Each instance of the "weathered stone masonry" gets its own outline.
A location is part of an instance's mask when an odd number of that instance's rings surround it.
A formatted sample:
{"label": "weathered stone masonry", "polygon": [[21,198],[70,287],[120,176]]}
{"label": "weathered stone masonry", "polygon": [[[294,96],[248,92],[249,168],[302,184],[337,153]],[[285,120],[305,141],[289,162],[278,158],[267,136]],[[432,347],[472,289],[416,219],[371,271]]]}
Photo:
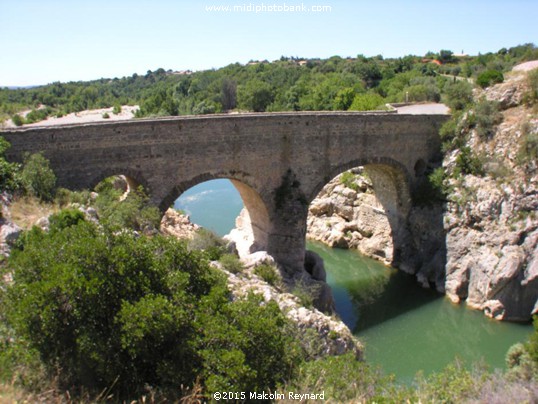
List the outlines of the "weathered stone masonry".
{"label": "weathered stone masonry", "polygon": [[283,113],[198,116],[9,130],[1,133],[12,145],[7,154],[7,159],[21,161],[24,153],[44,152],[58,178],[58,185],[71,189],[91,188],[107,176],[124,174],[147,188],[153,202],[164,211],[184,191],[200,182],[217,178],[229,178],[239,190],[251,219],[255,241],[253,249],[267,251],[290,272],[303,270],[304,262],[306,224],[308,205],[327,182],[346,169],[358,166],[369,166],[380,180],[376,194],[381,194],[388,217],[394,223],[405,224],[411,203],[411,195],[417,183],[418,169],[440,158],[438,129],[447,116],[427,115],[405,115],[386,113],[313,113]]}

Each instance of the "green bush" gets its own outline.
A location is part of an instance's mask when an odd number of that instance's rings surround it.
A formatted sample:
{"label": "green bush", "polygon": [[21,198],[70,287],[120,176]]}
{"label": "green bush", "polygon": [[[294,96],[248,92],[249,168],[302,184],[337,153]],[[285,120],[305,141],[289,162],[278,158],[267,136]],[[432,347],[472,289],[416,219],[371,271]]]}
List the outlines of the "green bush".
{"label": "green bush", "polygon": [[495,70],[486,70],[478,75],[476,83],[481,87],[484,88],[488,87],[494,84],[501,83],[505,80],[501,71]]}
{"label": "green bush", "polygon": [[468,175],[483,176],[485,172],[484,171],[483,163],[481,159],[473,153],[470,147],[465,146],[460,149],[460,152],[456,158],[455,165],[454,173],[456,176],[463,175]]}
{"label": "green bush", "polygon": [[120,104],[115,104],[113,108],[112,113],[116,115],[120,114],[122,112],[122,108]]}
{"label": "green bush", "polygon": [[518,161],[520,164],[538,161],[538,131],[532,129],[532,125],[528,122],[524,122],[521,127],[521,140],[520,147],[518,153]]}
{"label": "green bush", "polygon": [[209,230],[204,228],[200,228],[195,234],[193,238],[189,240],[188,245],[189,249],[194,250],[200,250],[204,251],[208,259],[212,261],[219,260],[222,255],[226,253],[226,246],[224,241],[217,235],[213,232]]}
{"label": "green bush", "polygon": [[56,177],[50,166],[49,162],[40,152],[29,156],[26,156],[21,174],[21,181],[24,188],[27,193],[44,201],[52,201],[56,183]]}
{"label": "green bush", "polygon": [[240,273],[244,270],[244,266],[243,265],[239,259],[235,254],[223,254],[219,259],[219,261],[222,265],[224,269],[234,274]]}
{"label": "green bush", "polygon": [[45,120],[49,115],[52,111],[52,109],[48,107],[47,108],[35,109],[30,112],[26,115],[25,121],[29,124]]}
{"label": "green bush", "polygon": [[473,107],[473,113],[477,134],[483,139],[489,139],[494,135],[495,125],[499,124],[502,120],[502,115],[499,110],[498,102],[485,100],[481,100]]}
{"label": "green bush", "polygon": [[197,379],[208,393],[231,389],[258,391],[268,391],[291,375],[296,364],[300,362],[301,352],[286,330],[289,324],[274,302],[262,305],[261,299],[253,296],[241,301],[230,301],[223,275],[209,267],[203,253],[188,250],[185,243],[171,238],[138,236],[128,232],[104,232],[88,221],[80,221],[46,233],[35,227],[23,238],[21,249],[13,251],[9,266],[15,281],[8,286],[2,311],[8,325],[14,332],[14,338],[4,342],[11,348],[26,343],[31,350],[37,350],[49,376],[56,376],[61,388],[69,388],[72,392],[84,388],[96,393],[107,387],[117,400],[140,396],[148,385],[167,391],[176,391],[181,386],[193,386]]}
{"label": "green bush", "polygon": [[121,200],[123,191],[114,188],[113,180],[104,180],[95,188],[98,192],[98,196],[95,201],[95,206],[99,215],[100,221],[108,227],[117,228],[127,228],[144,231],[157,229],[160,223],[161,217],[160,211],[155,207],[149,205],[149,199],[142,187],[130,191],[125,199]]}
{"label": "green bush", "polygon": [[444,102],[454,111],[464,110],[467,106],[471,104],[473,99],[472,96],[472,86],[466,81],[461,80],[454,83],[448,84],[445,89],[445,97]]}
{"label": "green bush", "polygon": [[5,191],[12,192],[16,190],[20,187],[21,183],[20,176],[20,166],[15,163],[10,163],[4,159],[4,155],[5,151],[11,146],[3,137],[0,137],[0,191]]}
{"label": "green bush", "polygon": [[528,73],[527,83],[528,89],[524,96],[524,100],[526,103],[531,105],[536,103],[538,100],[538,69],[534,69]]}
{"label": "green bush", "polygon": [[50,216],[49,220],[50,226],[50,231],[58,231],[76,225],[80,222],[85,220],[85,216],[79,209],[64,209],[59,212],[54,214]]}
{"label": "green bush", "polygon": [[357,177],[357,176],[350,171],[345,171],[347,172],[342,173],[340,177],[340,183],[349,188],[356,191],[358,190],[358,186],[356,182],[355,181]]}
{"label": "green bush", "polygon": [[17,126],[22,126],[25,122],[24,118],[19,115],[20,114],[16,114],[14,115],[13,115],[11,119],[12,119],[13,124]]}
{"label": "green bush", "polygon": [[350,111],[365,111],[376,110],[384,107],[385,101],[383,97],[378,94],[374,93],[366,93],[364,94],[357,94],[349,108]]}
{"label": "green bush", "polygon": [[263,264],[258,266],[254,269],[254,273],[264,280],[264,281],[273,286],[276,286],[280,279],[277,269],[273,265]]}

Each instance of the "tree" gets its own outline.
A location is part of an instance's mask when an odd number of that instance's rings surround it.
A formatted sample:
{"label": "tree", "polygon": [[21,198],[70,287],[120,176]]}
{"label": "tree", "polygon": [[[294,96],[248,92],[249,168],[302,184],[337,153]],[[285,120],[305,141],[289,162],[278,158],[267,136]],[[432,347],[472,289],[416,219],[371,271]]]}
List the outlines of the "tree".
{"label": "tree", "polygon": [[453,52],[449,50],[441,50],[439,54],[439,61],[444,64],[446,63],[450,63],[454,61]]}
{"label": "tree", "polygon": [[53,171],[50,167],[50,163],[40,152],[26,157],[21,174],[21,181],[27,193],[44,201],[50,201],[53,199],[56,182],[56,177]]}
{"label": "tree", "polygon": [[222,99],[221,103],[223,108],[225,111],[234,109],[237,104],[237,82],[228,78],[224,78],[222,85]]}
{"label": "tree", "polygon": [[373,93],[369,93],[365,94],[357,94],[354,99],[353,102],[349,108],[349,110],[358,111],[364,111],[373,110],[377,109],[384,104],[384,99],[379,94]]}
{"label": "tree", "polygon": [[20,168],[18,164],[9,162],[5,160],[4,155],[5,151],[11,146],[3,137],[0,137],[0,192],[5,191],[12,192],[18,189],[20,185],[20,176],[19,172]]}
{"label": "tree", "polygon": [[274,98],[273,90],[269,84],[258,79],[254,79],[246,83],[244,86],[240,87],[238,97],[240,107],[255,112],[262,112],[266,111],[267,107],[273,102]]}

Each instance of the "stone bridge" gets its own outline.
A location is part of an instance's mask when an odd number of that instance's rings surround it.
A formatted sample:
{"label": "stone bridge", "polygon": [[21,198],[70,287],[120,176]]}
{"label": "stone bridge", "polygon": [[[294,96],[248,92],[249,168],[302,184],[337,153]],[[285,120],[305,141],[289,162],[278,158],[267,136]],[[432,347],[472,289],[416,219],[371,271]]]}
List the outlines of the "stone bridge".
{"label": "stone bridge", "polygon": [[406,247],[398,244],[398,229],[406,227],[413,196],[428,168],[440,162],[440,141],[437,130],[447,118],[443,115],[406,115],[390,113],[310,112],[306,113],[282,113],[196,116],[4,130],[1,134],[13,145],[7,152],[7,159],[21,161],[24,153],[44,152],[58,178],[58,185],[70,189],[90,189],[106,177],[122,174],[145,187],[153,202],[164,212],[188,188],[205,181],[220,178],[229,178],[239,191],[249,215],[254,239],[250,251],[266,250],[290,273],[304,270],[305,257],[305,237],[308,206],[325,184],[344,170],[364,165],[373,180],[375,192],[382,204],[392,226],[395,250]]}

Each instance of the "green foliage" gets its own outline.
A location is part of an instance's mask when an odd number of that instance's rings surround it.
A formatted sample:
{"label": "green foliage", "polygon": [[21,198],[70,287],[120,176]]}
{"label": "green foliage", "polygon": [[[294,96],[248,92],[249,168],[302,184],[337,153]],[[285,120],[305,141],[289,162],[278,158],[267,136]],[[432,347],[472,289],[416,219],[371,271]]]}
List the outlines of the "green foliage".
{"label": "green foliage", "polygon": [[356,111],[367,111],[379,109],[380,107],[384,107],[384,98],[378,94],[374,93],[367,93],[363,94],[357,94],[354,99],[353,102],[349,108],[349,110]]}
{"label": "green foliage", "polygon": [[90,201],[90,192],[86,190],[80,191],[71,191],[64,188],[57,188],[55,195],[55,200],[57,204],[61,207],[74,203],[82,205],[89,205]]}
{"label": "green foliage", "polygon": [[534,332],[532,333],[526,346],[526,348],[529,354],[532,361],[537,365],[538,365],[538,316],[534,316],[533,319]]}
{"label": "green foliage", "polygon": [[356,91],[352,88],[345,88],[337,92],[334,102],[334,110],[348,110],[350,106],[351,106],[356,95]]}
{"label": "green foliage", "polygon": [[122,108],[120,104],[118,103],[116,103],[113,107],[112,113],[116,115],[120,114],[122,112]]}
{"label": "green foliage", "polygon": [[254,273],[264,280],[264,281],[273,286],[277,286],[278,282],[281,280],[278,271],[274,266],[266,264],[261,264],[254,269]]}
{"label": "green foliage", "polygon": [[110,114],[109,116],[108,112],[106,112],[102,114],[102,118],[104,119],[108,119],[110,118]]}
{"label": "green foliage", "polygon": [[84,214],[80,210],[71,208],[69,209],[64,209],[59,212],[54,214],[49,217],[50,229],[51,232],[56,231],[60,231],[66,228],[77,225],[80,222],[85,220]]}
{"label": "green foliage", "polygon": [[26,115],[25,122],[27,124],[29,124],[41,121],[47,119],[48,116],[52,113],[52,109],[50,107],[46,107],[46,108],[35,109],[30,112]]}
{"label": "green foliage", "polygon": [[[116,107],[122,105],[141,105],[136,117],[204,113],[216,113],[240,108],[253,111],[346,110],[351,106],[352,97],[367,91],[377,93],[390,102],[403,102],[406,96],[413,101],[437,101],[440,96],[446,97],[450,79],[437,74],[461,75],[475,78],[485,71],[492,70],[503,73],[519,62],[538,59],[538,49],[531,43],[506,49],[506,52],[488,53],[459,60],[448,50],[443,50],[438,54],[428,53],[427,58],[437,58],[443,62],[442,66],[422,62],[422,57],[409,55],[401,58],[358,57],[344,59],[337,56],[326,59],[309,59],[305,66],[300,66],[297,58],[282,58],[271,63],[265,62],[250,65],[232,64],[219,69],[194,72],[190,74],[174,74],[161,68],[143,75],[134,74],[128,77],[96,80],[87,82],[54,83],[36,88],[12,90],[0,88],[0,115],[12,116],[26,109],[43,110],[50,108],[49,114],[63,115],[88,109]],[[528,96],[528,102],[537,99]]]}
{"label": "green foliage", "polygon": [[271,86],[267,83],[260,80],[252,80],[243,85],[238,88],[238,101],[240,108],[256,112],[264,112],[273,101],[274,99],[274,95]]}
{"label": "green foliage", "polygon": [[478,75],[477,79],[477,83],[480,87],[485,88],[490,86],[494,84],[501,83],[504,81],[504,77],[501,71],[495,70],[486,70]]}
{"label": "green foliage", "polygon": [[36,153],[25,157],[23,168],[21,174],[21,182],[25,190],[28,194],[36,197],[44,201],[52,201],[56,183],[56,177],[53,171],[50,167],[49,161],[40,153]]}
{"label": "green foliage", "polygon": [[[188,250],[185,243],[171,238],[136,236],[129,232],[103,232],[89,222],[68,223],[71,214],[64,214],[56,223],[54,231],[47,233],[35,228],[23,238],[22,249],[14,251],[9,263],[15,282],[9,285],[3,302],[7,302],[2,312],[15,337],[3,341],[10,352],[22,344],[38,352],[48,374],[57,376],[61,388],[82,387],[97,392],[108,387],[117,398],[127,398],[141,394],[146,386],[154,386],[169,392],[181,386],[193,386],[197,377],[208,393],[234,388],[249,391],[267,391],[288,378],[301,358],[301,351],[287,330],[289,324],[274,302],[262,304],[261,298],[251,296],[241,301],[230,301],[223,276],[209,267],[203,253]],[[0,360],[7,359],[3,352]]]}
{"label": "green foliage", "polygon": [[474,121],[475,121],[477,134],[483,139],[490,139],[494,133],[495,125],[499,124],[502,120],[502,116],[499,110],[498,102],[492,101],[488,101],[483,99],[476,103],[473,109]]}
{"label": "green foliage", "polygon": [[447,175],[443,167],[439,167],[434,170],[420,182],[413,196],[413,202],[418,205],[431,205],[432,203],[445,201],[449,191],[448,187],[446,184],[446,179]]}
{"label": "green foliage", "polygon": [[472,86],[466,81],[461,80],[454,83],[448,84],[445,89],[445,98],[444,102],[454,111],[463,110],[470,104],[472,103]]}
{"label": "green foliage", "polygon": [[11,119],[12,119],[13,124],[17,126],[22,126],[25,122],[24,118],[19,115],[20,114],[16,114],[14,115],[13,115]]}
{"label": "green foliage", "polygon": [[364,362],[358,360],[350,354],[338,356],[332,356],[304,363],[300,368],[297,376],[291,383],[286,386],[286,390],[305,393],[325,392],[325,399],[329,398],[335,402],[375,402],[382,399],[383,391],[389,388],[390,380],[381,376],[380,372],[373,369]]}
{"label": "green foliage", "polygon": [[314,308],[314,292],[311,287],[307,285],[301,281],[297,281],[294,286],[291,293],[297,297],[301,305],[307,308]]}
{"label": "green foliage", "polygon": [[425,402],[455,403],[466,401],[478,396],[484,380],[479,377],[473,375],[464,365],[461,361],[456,360],[445,367],[443,371],[433,374],[425,380],[419,382],[420,395]]}
{"label": "green foliage", "polygon": [[193,238],[189,240],[188,245],[190,250],[199,250],[204,251],[208,259],[212,261],[219,260],[226,252],[226,246],[224,241],[218,236],[213,232],[209,230],[204,228],[200,228],[195,234]]}
{"label": "green foliage", "polygon": [[345,171],[347,172],[342,173],[340,177],[340,183],[349,188],[356,191],[358,190],[358,185],[356,181],[357,176],[350,171]]}
{"label": "green foliage", "polygon": [[527,91],[524,96],[524,101],[528,104],[532,105],[538,102],[538,68],[528,72],[527,83]]}
{"label": "green foliage", "polygon": [[481,159],[473,153],[470,147],[465,146],[460,149],[460,152],[456,158],[454,173],[456,176],[463,175],[468,175],[483,176],[485,172],[484,171],[483,163]]}
{"label": "green foliage", "polygon": [[531,124],[528,122],[523,122],[521,129],[521,141],[519,150],[518,155],[518,161],[520,164],[529,163],[534,163],[538,162],[538,132],[535,128],[533,131]]}
{"label": "green foliage", "polygon": [[223,254],[218,260],[225,270],[226,270],[234,274],[240,273],[244,270],[244,266],[239,259],[238,255],[226,253],[228,254]]}
{"label": "green foliage", "polygon": [[141,186],[135,190],[130,190],[125,199],[122,200],[123,191],[114,188],[113,182],[104,180],[96,188],[99,194],[95,201],[95,205],[101,222],[107,226],[113,228],[128,228],[136,230],[151,231],[158,228],[160,223],[161,215],[157,207],[149,205],[149,199]]}
{"label": "green foliage", "polygon": [[20,175],[20,166],[15,163],[10,163],[4,159],[4,155],[5,151],[11,146],[3,137],[0,137],[0,191],[6,191],[11,192],[15,191],[19,188],[21,184]]}

